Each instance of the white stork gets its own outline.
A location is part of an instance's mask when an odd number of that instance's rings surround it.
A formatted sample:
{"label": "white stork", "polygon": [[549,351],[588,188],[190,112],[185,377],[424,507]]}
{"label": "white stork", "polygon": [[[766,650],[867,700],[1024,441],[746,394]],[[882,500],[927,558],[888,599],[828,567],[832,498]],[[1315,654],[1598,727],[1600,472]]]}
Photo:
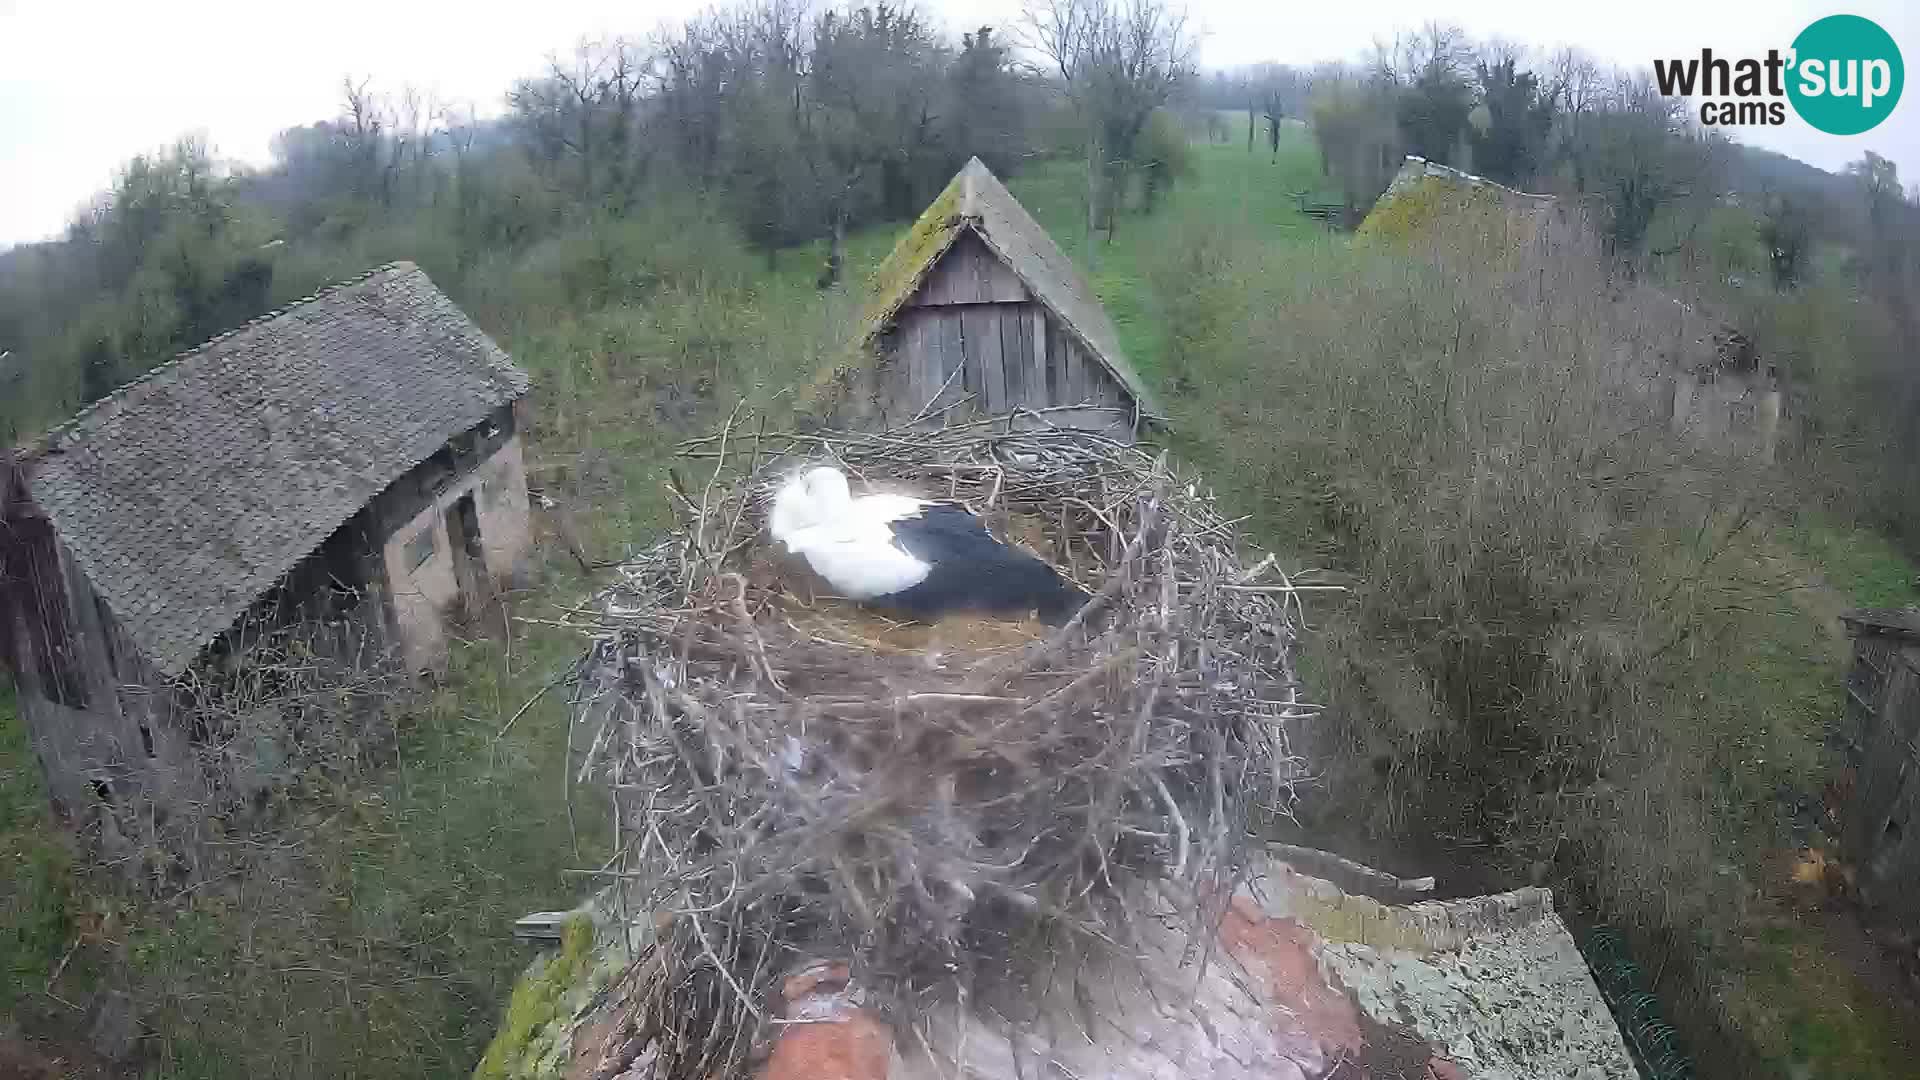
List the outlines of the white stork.
{"label": "white stork", "polygon": [[1066,622],[1089,597],[1087,593],[1064,579],[1046,562],[993,538],[979,518],[958,503],[923,500],[889,493],[851,497],[846,476],[836,468],[815,466],[785,484],[776,495],[769,518],[769,532],[839,592],[852,599],[927,619],[956,610],[979,610],[1002,614],[1037,612],[1042,620],[1055,625]]}

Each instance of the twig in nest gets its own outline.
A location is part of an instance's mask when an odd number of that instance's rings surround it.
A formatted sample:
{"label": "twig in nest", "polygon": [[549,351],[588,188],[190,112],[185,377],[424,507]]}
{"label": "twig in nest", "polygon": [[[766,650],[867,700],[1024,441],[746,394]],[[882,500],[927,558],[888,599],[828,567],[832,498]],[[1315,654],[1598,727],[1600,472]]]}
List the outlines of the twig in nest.
{"label": "twig in nest", "polygon": [[954,380],[959,377],[964,369],[963,365],[957,367],[946,379],[938,390],[908,422],[908,426],[918,423],[927,418],[930,412],[943,394],[950,388]]}
{"label": "twig in nest", "polygon": [[745,604],[748,588],[746,581],[740,574],[728,573],[722,579],[737,585],[737,591],[729,605],[731,611],[754,645],[754,650],[761,672],[772,686],[784,695],[788,691],[776,675],[768,658],[764,641]]}
{"label": "twig in nest", "polygon": [[708,960],[735,995],[742,1007],[757,1020],[764,1022],[767,1017],[751,999],[713,949],[704,929],[700,916],[697,911],[689,910],[684,912],[688,917],[692,928]]}

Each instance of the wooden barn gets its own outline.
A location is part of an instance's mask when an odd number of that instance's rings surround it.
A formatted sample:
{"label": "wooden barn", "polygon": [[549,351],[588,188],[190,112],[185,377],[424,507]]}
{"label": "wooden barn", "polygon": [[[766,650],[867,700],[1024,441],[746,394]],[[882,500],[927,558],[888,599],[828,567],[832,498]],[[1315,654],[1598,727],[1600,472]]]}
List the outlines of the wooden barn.
{"label": "wooden barn", "polygon": [[154,807],[191,797],[194,718],[178,693],[210,659],[232,653],[234,628],[302,623],[365,631],[354,635],[426,666],[445,650],[442,610],[485,597],[494,582],[514,574],[530,547],[529,507],[515,406],[530,384],[504,353],[413,265],[398,262],[317,294],[186,352],[101,400],[0,468],[0,657],[12,671],[24,717],[56,803],[72,813],[92,801],[125,806],[135,793]]}
{"label": "wooden barn", "polygon": [[935,425],[972,417],[1016,414],[1016,422],[1041,423],[1021,410],[1043,411],[1045,422],[1133,438],[1143,423],[1160,415],[1149,391],[1122,355],[1113,324],[1072,262],[978,158],[969,161],[908,231],[880,268],[863,324],[862,353],[876,360],[845,374],[834,390],[833,420],[855,426]]}

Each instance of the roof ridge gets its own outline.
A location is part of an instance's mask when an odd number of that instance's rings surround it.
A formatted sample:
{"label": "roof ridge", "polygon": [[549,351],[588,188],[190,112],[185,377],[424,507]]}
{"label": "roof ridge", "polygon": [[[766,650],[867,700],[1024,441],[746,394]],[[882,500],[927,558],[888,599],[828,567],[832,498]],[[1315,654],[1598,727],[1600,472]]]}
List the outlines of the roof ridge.
{"label": "roof ridge", "polygon": [[1517,196],[1534,200],[1557,201],[1556,195],[1526,192],[1500,183],[1489,178],[1468,172],[1418,155],[1409,154],[1404,157],[1403,169],[1407,163],[1417,163],[1423,167],[1427,175],[1445,174],[1463,180],[1474,186],[1484,185]]}
{"label": "roof ridge", "polygon": [[35,448],[36,453],[56,451],[58,441],[97,413],[104,406],[121,398],[127,391],[147,383],[218,344],[246,331],[283,316],[294,310],[364,283],[385,272],[408,268],[418,272],[418,267],[409,260],[393,260],[323,287],[310,294],[270,310],[175,354],[116,387],[106,395],[88,403],[66,420],[46,431]]}
{"label": "roof ridge", "polygon": [[[1146,414],[1158,418],[1164,416],[1150,386],[1126,358],[1113,323],[1087,275],[977,154],[968,160],[901,236],[876,273],[875,292],[862,313],[859,347],[865,348],[909,301],[936,263],[950,251],[962,229],[970,229],[1092,355],[1095,362],[1115,377]],[[1006,240],[996,237],[1001,230],[1010,234]]]}
{"label": "roof ridge", "polygon": [[[1041,281],[1026,268],[980,213],[967,221],[999,258],[1087,349],[1095,362],[1115,377],[1144,413],[1159,418],[1164,416],[1150,388],[1126,359],[1110,317],[1089,278],[1009,188],[976,155],[962,171],[978,212],[990,206],[1005,217],[1014,235],[1024,239],[1026,247],[1043,268],[1056,257],[1061,271]],[[1068,311],[1057,294],[1063,292],[1074,301],[1075,311]],[[1105,322],[1105,326],[1085,325],[1089,322]]]}

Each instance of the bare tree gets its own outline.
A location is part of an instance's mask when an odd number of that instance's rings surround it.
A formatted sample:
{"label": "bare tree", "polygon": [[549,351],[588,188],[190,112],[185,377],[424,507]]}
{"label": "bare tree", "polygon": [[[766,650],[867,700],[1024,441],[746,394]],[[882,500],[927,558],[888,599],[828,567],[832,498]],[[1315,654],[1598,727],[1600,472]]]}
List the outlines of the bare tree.
{"label": "bare tree", "polygon": [[470,102],[457,105],[450,105],[440,108],[437,118],[441,129],[445,134],[447,149],[453,154],[457,162],[462,161],[472,152],[478,132],[478,122],[474,106]]}
{"label": "bare tree", "polygon": [[382,171],[380,186],[383,202],[390,203],[405,176],[411,175],[414,201],[421,201],[431,165],[434,126],[438,113],[434,98],[408,85],[386,108],[386,126],[389,133],[386,149],[386,163]]}
{"label": "bare tree", "polygon": [[1556,51],[1546,62],[1547,87],[1559,98],[1565,114],[1574,115],[1590,111],[1598,106],[1604,89],[1605,79],[1603,69],[1592,56],[1574,47],[1567,47]]}
{"label": "bare tree", "polygon": [[1378,39],[1374,42],[1371,63],[1376,76],[1397,87],[1410,86],[1422,79],[1446,76],[1462,78],[1472,59],[1472,48],[1466,33],[1457,26],[1429,21],[1419,32],[1397,33],[1390,41]]}
{"label": "bare tree", "polygon": [[386,125],[378,95],[370,90],[371,79],[362,79],[356,83],[350,75],[342,79],[344,115],[339,125],[345,142],[353,189],[366,198],[376,194],[378,165],[381,144],[385,135]]}
{"label": "bare tree", "polygon": [[544,77],[520,81],[509,94],[509,102],[536,155],[550,164],[572,163],[576,188],[584,201],[610,195],[624,199],[637,179],[641,141],[637,128],[640,106],[650,69],[641,50],[627,39],[583,40],[568,59],[551,56]]}
{"label": "bare tree", "polygon": [[1164,105],[1194,76],[1197,41],[1188,28],[1185,13],[1171,9],[1161,0],[1028,0],[1023,12],[1029,45],[1041,58],[1086,125],[1088,260],[1097,259],[1093,239],[1104,219],[1111,240],[1115,211],[1141,133],[1154,110]]}
{"label": "bare tree", "polygon": [[[335,160],[344,160],[348,184],[355,193],[390,208],[404,178],[410,175],[415,200],[422,196],[432,155],[432,136],[438,113],[433,98],[408,85],[395,97],[374,90],[370,79],[355,80],[350,76],[342,80],[342,114],[338,120],[314,129],[337,147]],[[289,161],[304,151],[294,129],[280,135],[281,153]]]}
{"label": "bare tree", "polygon": [[1550,99],[1558,102],[1556,143],[1563,148],[1578,143],[1581,137],[1581,128],[1588,116],[1603,106],[1607,98],[1606,73],[1592,56],[1574,47],[1567,47],[1554,52],[1545,65],[1546,91]]}

